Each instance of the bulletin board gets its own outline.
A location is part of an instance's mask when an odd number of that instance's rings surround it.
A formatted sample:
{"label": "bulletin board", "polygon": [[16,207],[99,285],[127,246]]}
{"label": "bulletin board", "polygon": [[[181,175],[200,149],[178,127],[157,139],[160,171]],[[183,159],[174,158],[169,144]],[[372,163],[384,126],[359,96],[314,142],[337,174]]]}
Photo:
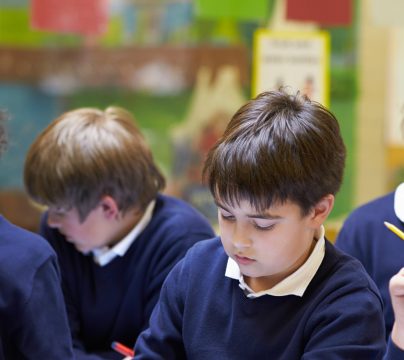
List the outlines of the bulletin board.
{"label": "bulletin board", "polygon": [[294,32],[278,32],[265,29],[258,29],[254,35],[252,92],[254,97],[263,91],[274,90],[284,87],[293,92],[299,91],[307,96],[311,99],[327,106],[329,105],[329,69],[330,57],[329,34],[321,31],[296,33]]}

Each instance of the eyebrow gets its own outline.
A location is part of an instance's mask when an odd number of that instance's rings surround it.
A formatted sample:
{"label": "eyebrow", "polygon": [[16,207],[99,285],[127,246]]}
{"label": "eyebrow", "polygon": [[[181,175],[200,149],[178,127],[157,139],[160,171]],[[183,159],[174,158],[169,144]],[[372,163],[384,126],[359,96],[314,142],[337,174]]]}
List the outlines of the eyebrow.
{"label": "eyebrow", "polygon": [[[249,218],[253,218],[264,219],[272,220],[281,219],[282,217],[283,216],[276,215],[272,215],[268,213],[264,213],[260,214],[261,213],[257,213],[253,214],[249,214],[245,215]],[[230,213],[232,212],[222,204],[221,204],[216,200],[214,201],[217,207],[221,208],[226,211]]]}

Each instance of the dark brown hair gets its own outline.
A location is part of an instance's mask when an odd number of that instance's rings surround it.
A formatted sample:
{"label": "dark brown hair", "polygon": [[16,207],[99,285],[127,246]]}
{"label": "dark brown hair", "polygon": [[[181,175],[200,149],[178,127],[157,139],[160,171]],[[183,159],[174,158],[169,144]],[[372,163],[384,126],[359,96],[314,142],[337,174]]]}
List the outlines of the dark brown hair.
{"label": "dark brown hair", "polygon": [[336,194],[342,182],[346,152],[338,122],[334,115],[321,105],[299,94],[290,95],[281,90],[273,92],[264,92],[240,108],[232,118],[223,135],[209,152],[203,171],[204,176],[214,197],[222,202],[233,205],[241,200],[248,200],[253,207],[261,212],[276,204],[291,201],[299,205],[304,216],[326,194]]}
{"label": "dark brown hair", "polygon": [[143,210],[165,185],[165,179],[155,164],[150,150],[130,113],[123,109],[115,107],[110,107],[103,111],[92,108],[83,108],[65,113],[51,123],[37,138],[31,146],[26,157],[24,172],[24,181],[27,192],[33,199],[41,204],[69,209],[73,207],[78,210],[82,222],[89,212],[96,207],[102,196],[108,195],[115,199],[122,212],[132,208]]}

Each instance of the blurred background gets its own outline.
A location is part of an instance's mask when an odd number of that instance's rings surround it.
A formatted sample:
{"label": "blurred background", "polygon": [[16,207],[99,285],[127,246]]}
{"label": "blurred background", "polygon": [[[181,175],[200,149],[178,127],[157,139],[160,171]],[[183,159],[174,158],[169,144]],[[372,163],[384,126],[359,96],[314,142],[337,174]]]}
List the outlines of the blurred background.
{"label": "blurred background", "polygon": [[344,182],[327,225],[327,236],[333,240],[347,214],[356,206],[395,188],[404,178],[404,144],[401,128],[404,106],[404,19],[404,2],[396,0],[135,0],[0,0],[0,108],[8,112],[9,148],[0,160],[0,212],[16,224],[34,231],[38,228],[39,210],[28,201],[22,184],[22,170],[27,149],[41,130],[60,113],[79,107],[97,107],[103,109],[110,105],[122,106],[131,111],[150,144],[157,162],[168,179],[167,193],[183,198],[201,210],[212,222],[216,223],[216,211],[208,191],[200,182],[201,165],[208,149],[212,146],[235,111],[246,101],[261,91],[286,86],[293,91],[299,90],[330,108],[339,120],[348,153]]}

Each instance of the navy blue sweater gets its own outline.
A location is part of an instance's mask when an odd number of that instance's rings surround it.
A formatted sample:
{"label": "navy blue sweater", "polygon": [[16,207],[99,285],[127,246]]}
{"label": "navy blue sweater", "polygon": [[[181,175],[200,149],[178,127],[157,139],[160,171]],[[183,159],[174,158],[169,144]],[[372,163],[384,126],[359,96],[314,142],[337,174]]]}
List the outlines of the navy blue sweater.
{"label": "navy blue sweater", "polygon": [[404,231],[404,225],[396,216],[394,210],[394,192],[366,204],[354,210],[346,220],[336,240],[336,246],[361,261],[367,271],[374,280],[380,291],[384,304],[384,312],[386,327],[386,337],[390,334],[394,320],[394,316],[389,293],[388,286],[390,278],[398,272],[404,265],[404,241],[385,227],[384,221],[390,222],[399,228]]}
{"label": "navy blue sweater", "polygon": [[73,359],[72,345],[60,283],[60,275],[55,253],[47,243],[41,237],[13,225],[0,216],[0,359],[14,360],[21,359],[45,359],[66,360]]}
{"label": "navy blue sweater", "polygon": [[403,360],[404,358],[404,350],[402,350],[399,348],[389,339],[386,353],[384,358],[382,359],[385,360]]}
{"label": "navy blue sweater", "polygon": [[303,297],[291,296],[276,297],[267,295],[250,300],[239,287],[239,281],[224,276],[228,257],[221,246],[220,238],[197,243],[168,276],[162,290],[160,299],[151,317],[149,328],[140,335],[135,347],[135,359],[197,359],[216,360],[275,359],[279,360],[308,359],[382,359],[385,349],[385,340],[382,305],[377,288],[358,261],[340,252],[327,242],[324,260],[315,276],[309,285]]}
{"label": "navy blue sweater", "polygon": [[117,257],[108,264],[102,267],[94,263],[92,256],[86,256],[77,251],[57,230],[49,228],[46,224],[46,215],[42,222],[41,231],[55,249],[58,256],[62,274],[63,287],[77,359],[122,359],[122,356],[111,350],[111,341],[118,341],[132,348],[138,335],[147,326],[150,315],[157,301],[162,284],[169,271],[195,242],[215,236],[213,231],[205,218],[185,202],[166,196],[158,195],[151,221],[134,242],[123,257]]}

